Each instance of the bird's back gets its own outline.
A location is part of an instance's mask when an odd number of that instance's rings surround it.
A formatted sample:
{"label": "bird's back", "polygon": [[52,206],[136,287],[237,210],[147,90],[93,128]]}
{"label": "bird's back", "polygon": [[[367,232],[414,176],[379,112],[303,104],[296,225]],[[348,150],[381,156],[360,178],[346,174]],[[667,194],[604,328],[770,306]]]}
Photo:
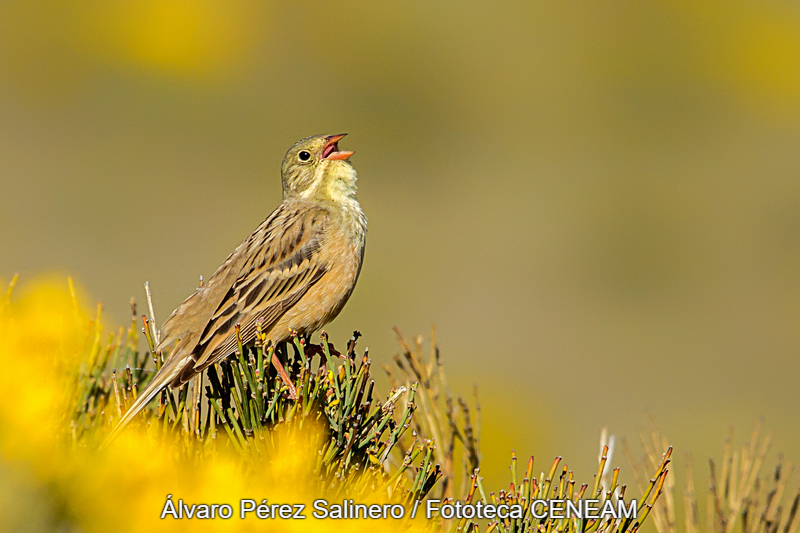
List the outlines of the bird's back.
{"label": "bird's back", "polygon": [[[337,243],[341,238],[335,216],[326,205],[290,198],[283,202],[226,260],[204,287],[200,288],[182,304],[164,324],[164,338],[160,344],[161,350],[174,343],[170,359],[177,358],[185,361],[169,383],[174,387],[181,385],[208,366],[231,354],[236,346],[235,325],[240,324],[243,343],[251,342],[255,337],[257,320],[262,322],[262,330],[276,343],[288,337],[288,328],[277,328],[282,317],[302,300],[305,294],[332,270],[339,272],[339,263],[348,262]],[[305,322],[290,326],[304,331]],[[304,322],[302,315],[294,314]]]}

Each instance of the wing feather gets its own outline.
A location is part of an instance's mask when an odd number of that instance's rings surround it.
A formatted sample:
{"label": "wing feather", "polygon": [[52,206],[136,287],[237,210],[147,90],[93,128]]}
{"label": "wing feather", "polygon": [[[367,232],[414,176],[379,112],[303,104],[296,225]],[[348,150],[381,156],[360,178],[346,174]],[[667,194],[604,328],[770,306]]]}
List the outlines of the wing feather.
{"label": "wing feather", "polygon": [[[218,269],[208,283],[218,292],[217,298],[206,298],[204,303],[209,301],[214,304],[206,308],[205,322],[194,330],[201,332],[191,352],[191,358],[171,382],[171,386],[177,386],[189,380],[194,375],[233,352],[236,346],[235,325],[240,323],[243,342],[247,343],[255,338],[257,320],[261,320],[263,331],[268,332],[275,322],[327,273],[327,265],[320,259],[320,253],[328,220],[327,212],[323,208],[291,209],[284,204],[269,217],[229,258],[230,268],[236,268],[236,276]],[[228,284],[217,283],[216,277],[224,278]],[[190,304],[191,297],[183,305]]]}

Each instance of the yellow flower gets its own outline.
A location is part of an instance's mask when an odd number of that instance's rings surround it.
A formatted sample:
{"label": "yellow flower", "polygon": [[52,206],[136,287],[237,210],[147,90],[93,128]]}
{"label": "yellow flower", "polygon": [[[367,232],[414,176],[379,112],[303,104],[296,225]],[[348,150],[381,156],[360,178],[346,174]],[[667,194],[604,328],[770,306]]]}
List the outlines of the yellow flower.
{"label": "yellow flower", "polygon": [[[77,392],[100,351],[99,313],[93,320],[65,281],[42,279],[23,288],[15,299],[0,310],[0,364],[5,370],[0,375],[0,387],[4,399],[0,404],[0,474],[4,480],[0,496],[0,528],[50,531],[60,529],[91,532],[186,531],[251,531],[255,528],[286,531],[336,530],[341,532],[408,530],[409,524],[394,520],[315,520],[313,514],[312,501],[325,496],[314,470],[326,437],[317,428],[284,423],[282,429],[263,433],[264,442],[246,459],[223,442],[210,451],[203,445],[187,448],[179,437],[165,438],[153,428],[132,427],[102,453],[93,445],[108,431],[96,428],[110,422],[102,409],[117,409],[113,404],[98,406],[93,425],[97,434],[73,440],[70,428],[77,410]],[[247,509],[262,503],[304,505],[305,520],[258,517],[253,510],[241,518],[242,498]],[[230,505],[231,518],[175,518],[168,505],[177,510],[181,501],[186,505]],[[359,503],[387,503],[387,496],[375,490],[356,495],[347,488],[329,500],[333,504],[352,497]]]}

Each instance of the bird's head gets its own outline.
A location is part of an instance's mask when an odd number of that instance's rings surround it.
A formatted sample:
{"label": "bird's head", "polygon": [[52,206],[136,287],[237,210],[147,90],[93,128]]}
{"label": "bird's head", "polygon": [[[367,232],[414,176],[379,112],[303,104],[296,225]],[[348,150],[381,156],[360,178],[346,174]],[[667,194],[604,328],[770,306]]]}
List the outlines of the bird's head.
{"label": "bird's head", "polygon": [[300,140],[289,149],[284,158],[282,165],[283,198],[296,197],[323,200],[341,201],[355,196],[356,173],[348,159],[355,152],[349,151],[339,151],[337,144],[346,134],[336,135],[317,135]]}

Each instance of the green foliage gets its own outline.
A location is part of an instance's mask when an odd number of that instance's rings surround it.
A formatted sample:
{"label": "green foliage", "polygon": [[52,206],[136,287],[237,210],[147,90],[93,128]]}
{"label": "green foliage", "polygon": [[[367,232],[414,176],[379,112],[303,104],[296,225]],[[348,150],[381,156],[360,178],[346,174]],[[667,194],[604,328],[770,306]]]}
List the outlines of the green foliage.
{"label": "green foliage", "polygon": [[[534,475],[532,457],[520,483],[517,479],[516,455],[512,459],[512,480],[509,490],[486,493],[479,473],[480,407],[475,392],[474,407],[450,392],[433,330],[429,357],[424,357],[421,336],[411,344],[397,331],[401,352],[394,358],[394,367],[385,366],[392,387],[385,400],[379,400],[371,374],[372,363],[367,351],[358,353],[359,332],[355,332],[340,355],[323,332],[319,345],[293,333],[290,341],[272,347],[260,330],[253,345],[239,345],[235,353],[177,390],[165,390],[134,421],[148,438],[179,443],[175,459],[193,457],[200,460],[224,448],[240,456],[243,470],[256,473],[274,447],[280,429],[319,435],[314,442],[317,460],[312,470],[320,495],[357,497],[377,494],[407,506],[434,496],[444,504],[460,502],[520,505],[527,510],[520,518],[491,521],[482,527],[487,531],[528,531],[635,533],[662,491],[672,450],[665,452],[639,502],[638,519],[536,519],[528,508],[533,499],[564,499],[595,498],[602,501],[624,502],[626,487],[618,482],[619,469],[614,469],[610,484],[606,478],[606,455],[602,457],[594,483],[576,486],[573,473],[556,458],[547,474]],[[142,356],[138,350],[137,314],[133,304],[134,319],[126,333],[121,329],[103,350],[97,337],[77,382],[78,409],[70,428],[74,446],[86,445],[101,426],[109,430],[167,358],[154,350],[158,336],[152,320],[143,316],[143,331],[150,351]],[[446,531],[479,531],[481,521],[438,518],[431,527]]]}

